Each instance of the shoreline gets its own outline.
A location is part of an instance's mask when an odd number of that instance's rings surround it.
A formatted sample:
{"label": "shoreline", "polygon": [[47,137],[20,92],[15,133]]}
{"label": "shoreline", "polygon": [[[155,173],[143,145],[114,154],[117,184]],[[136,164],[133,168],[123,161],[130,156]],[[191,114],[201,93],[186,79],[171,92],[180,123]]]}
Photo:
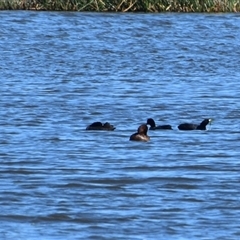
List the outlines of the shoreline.
{"label": "shoreline", "polygon": [[197,13],[235,13],[240,12],[240,0],[211,0],[207,1],[201,0],[156,0],[92,0],[85,1],[81,0],[54,0],[56,1],[50,0],[2,0],[0,3],[0,10],[18,10],[41,11],[67,11],[90,12],[124,12],[155,13],[174,12]]}

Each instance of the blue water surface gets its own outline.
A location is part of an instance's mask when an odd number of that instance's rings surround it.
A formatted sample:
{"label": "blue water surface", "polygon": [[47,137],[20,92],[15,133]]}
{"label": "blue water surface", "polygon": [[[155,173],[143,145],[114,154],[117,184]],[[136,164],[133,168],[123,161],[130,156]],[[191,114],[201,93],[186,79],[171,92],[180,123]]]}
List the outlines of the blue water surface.
{"label": "blue water surface", "polygon": [[[1,79],[0,96],[0,227],[0,239],[126,239],[130,240],[147,239],[240,239],[240,197],[239,186],[240,152],[239,148],[240,136],[240,14],[135,14],[15,11],[1,11],[0,45],[1,53],[0,75]],[[129,136],[151,116],[158,124],[171,124],[174,130],[160,131],[149,131],[150,142],[129,142]],[[179,131],[177,125],[183,122],[199,123],[205,118],[212,118],[213,122],[206,131]],[[117,128],[112,132],[86,131],[86,126],[95,121],[109,122]]]}

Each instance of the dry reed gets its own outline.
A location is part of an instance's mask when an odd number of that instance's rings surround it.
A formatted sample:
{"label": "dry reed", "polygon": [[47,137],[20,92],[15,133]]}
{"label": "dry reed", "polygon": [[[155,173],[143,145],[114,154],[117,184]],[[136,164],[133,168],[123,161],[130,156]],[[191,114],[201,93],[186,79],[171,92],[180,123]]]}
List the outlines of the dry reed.
{"label": "dry reed", "polygon": [[0,10],[39,10],[62,11],[79,11],[116,12],[240,12],[240,0],[0,0]]}

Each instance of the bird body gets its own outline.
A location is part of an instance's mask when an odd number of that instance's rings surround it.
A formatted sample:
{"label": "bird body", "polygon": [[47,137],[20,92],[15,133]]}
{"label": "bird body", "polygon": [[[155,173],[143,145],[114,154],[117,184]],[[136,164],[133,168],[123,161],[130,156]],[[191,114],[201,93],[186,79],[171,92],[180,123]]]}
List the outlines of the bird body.
{"label": "bird body", "polygon": [[172,130],[172,129],[171,125],[162,125],[156,126],[155,122],[152,118],[148,118],[147,121],[147,125],[150,125],[150,128],[148,129],[153,130]]}
{"label": "bird body", "polygon": [[107,122],[103,124],[100,122],[95,122],[91,124],[85,129],[88,130],[103,130],[108,131],[112,131],[116,128],[114,126]]}
{"label": "bird body", "polygon": [[210,123],[211,123],[212,119],[204,119],[199,125],[197,124],[187,123],[183,123],[179,125],[178,124],[178,129],[181,130],[206,130],[206,126]]}
{"label": "bird body", "polygon": [[135,133],[131,135],[129,140],[132,141],[142,141],[146,142],[150,140],[150,138],[147,134],[148,128],[146,124],[143,124],[138,127],[138,131]]}

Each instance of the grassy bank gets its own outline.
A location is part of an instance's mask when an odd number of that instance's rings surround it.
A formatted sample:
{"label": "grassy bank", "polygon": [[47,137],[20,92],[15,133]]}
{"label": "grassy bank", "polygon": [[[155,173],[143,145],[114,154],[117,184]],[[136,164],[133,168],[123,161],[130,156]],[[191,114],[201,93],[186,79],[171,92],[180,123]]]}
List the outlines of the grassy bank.
{"label": "grassy bank", "polygon": [[71,11],[96,11],[105,12],[109,11],[114,12],[240,12],[240,0],[0,0],[0,10],[36,10]]}

